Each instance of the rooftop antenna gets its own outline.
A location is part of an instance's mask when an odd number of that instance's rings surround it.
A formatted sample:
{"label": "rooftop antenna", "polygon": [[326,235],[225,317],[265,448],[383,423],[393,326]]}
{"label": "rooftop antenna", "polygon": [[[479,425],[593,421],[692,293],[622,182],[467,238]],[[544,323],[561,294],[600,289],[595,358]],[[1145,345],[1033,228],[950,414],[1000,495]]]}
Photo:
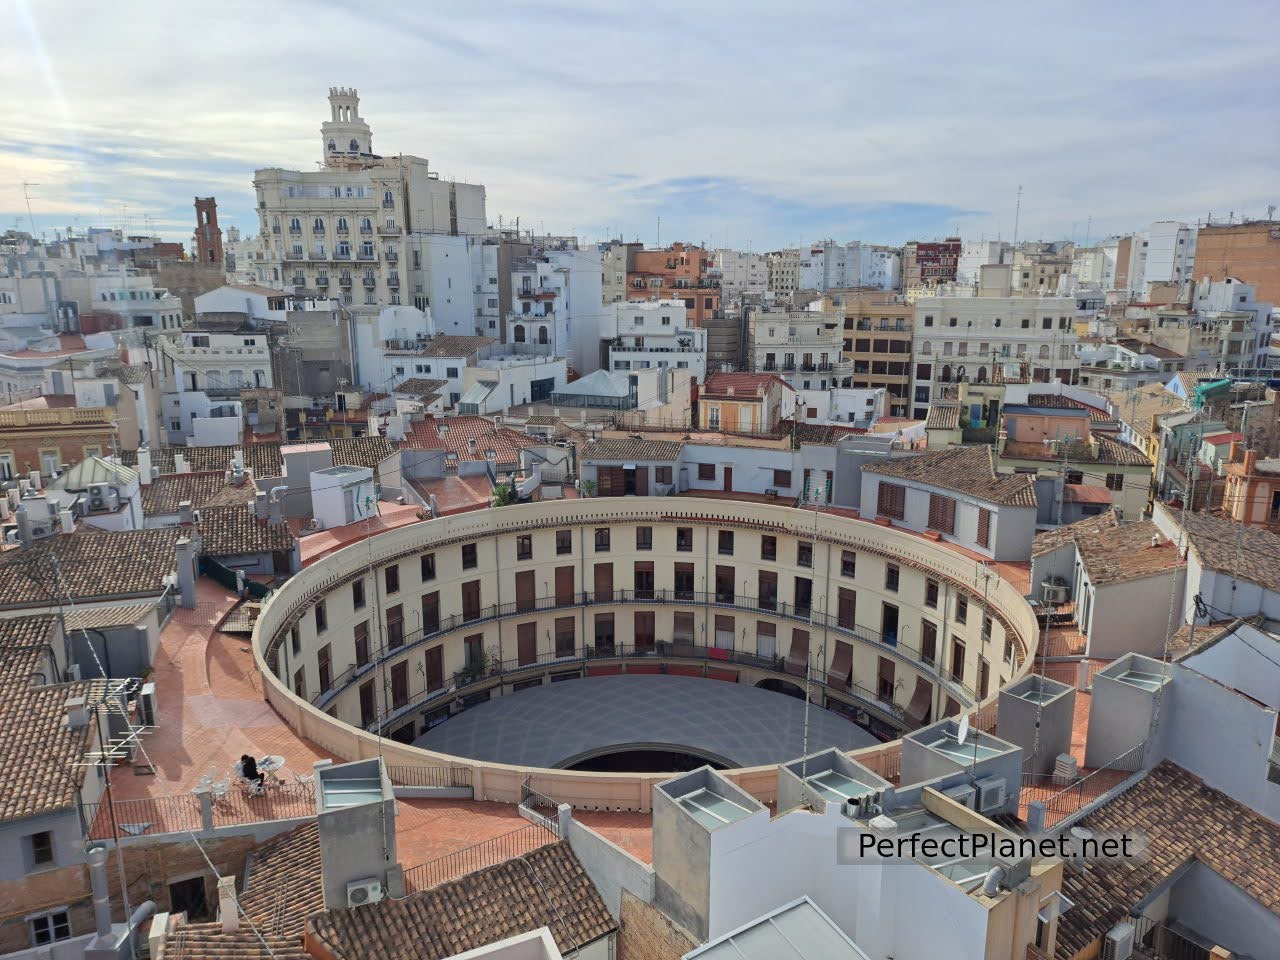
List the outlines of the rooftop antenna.
{"label": "rooftop antenna", "polygon": [[29,193],[29,188],[38,186],[41,184],[28,182],[23,181],[22,185],[30,222],[32,235],[34,238],[36,231],[36,227],[34,221]]}
{"label": "rooftop antenna", "polygon": [[1015,248],[1017,246],[1020,220],[1020,210],[1023,191],[1023,186],[1019,184],[1017,192],[1017,198],[1015,212],[1015,220],[1012,243]]}

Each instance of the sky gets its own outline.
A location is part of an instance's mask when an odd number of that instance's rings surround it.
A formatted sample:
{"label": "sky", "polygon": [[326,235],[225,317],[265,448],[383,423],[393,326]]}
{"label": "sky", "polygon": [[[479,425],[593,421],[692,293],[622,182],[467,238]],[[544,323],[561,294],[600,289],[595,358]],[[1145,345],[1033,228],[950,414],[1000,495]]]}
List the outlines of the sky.
{"label": "sky", "polygon": [[1280,9],[1275,0],[1025,3],[843,0],[613,3],[579,0],[482,3],[300,2],[189,4],[135,0],[123,5],[47,0],[2,0],[7,28],[0,40],[0,77],[7,101],[0,133],[0,229],[31,229],[24,182],[37,232],[111,225],[189,242],[196,196],[216,195],[221,225],[257,229],[251,176],[257,167],[316,168],[329,86],[355,86],[378,153],[422,155],[444,176],[486,185],[489,220],[557,234],[767,250],[828,238],[893,244],[952,235],[993,239],[1022,239],[1091,239],[1141,229],[1154,220],[1263,215],[1280,197],[1280,102],[1273,50]]}

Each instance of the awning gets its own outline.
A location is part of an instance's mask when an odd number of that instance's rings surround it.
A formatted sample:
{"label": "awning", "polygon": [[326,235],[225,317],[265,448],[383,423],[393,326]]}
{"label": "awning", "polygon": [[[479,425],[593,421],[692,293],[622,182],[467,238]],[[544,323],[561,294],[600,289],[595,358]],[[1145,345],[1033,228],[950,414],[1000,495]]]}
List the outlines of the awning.
{"label": "awning", "polygon": [[932,698],[932,685],[922,677],[917,677],[915,689],[906,710],[906,715],[908,719],[917,724],[923,723],[924,719],[930,714]]}
{"label": "awning", "polygon": [[843,641],[836,641],[835,651],[829,672],[837,676],[846,677],[851,673],[852,655],[852,645]]}

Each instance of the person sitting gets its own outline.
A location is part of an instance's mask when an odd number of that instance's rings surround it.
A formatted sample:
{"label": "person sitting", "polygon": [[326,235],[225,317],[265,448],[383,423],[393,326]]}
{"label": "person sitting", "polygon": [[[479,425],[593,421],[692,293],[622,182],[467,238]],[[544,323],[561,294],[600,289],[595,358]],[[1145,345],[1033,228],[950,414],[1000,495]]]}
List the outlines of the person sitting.
{"label": "person sitting", "polygon": [[264,791],[265,774],[258,770],[256,761],[251,755],[242,755],[240,762],[240,775],[249,784],[251,792],[258,793]]}

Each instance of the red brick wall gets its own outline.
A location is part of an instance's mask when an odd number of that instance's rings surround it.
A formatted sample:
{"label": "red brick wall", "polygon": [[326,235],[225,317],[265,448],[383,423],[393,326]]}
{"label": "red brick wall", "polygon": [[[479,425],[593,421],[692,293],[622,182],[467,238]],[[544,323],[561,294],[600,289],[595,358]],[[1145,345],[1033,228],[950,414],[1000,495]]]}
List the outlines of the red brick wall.
{"label": "red brick wall", "polygon": [[623,890],[621,904],[620,929],[617,940],[618,950],[618,960],[678,960],[699,945],[669,920],[658,909],[639,900]]}
{"label": "red brick wall", "polygon": [[1272,222],[1220,227],[1201,227],[1197,236],[1193,277],[1197,280],[1205,278],[1217,280],[1233,277],[1257,286],[1256,299],[1261,302],[1280,303],[1280,222]]}

